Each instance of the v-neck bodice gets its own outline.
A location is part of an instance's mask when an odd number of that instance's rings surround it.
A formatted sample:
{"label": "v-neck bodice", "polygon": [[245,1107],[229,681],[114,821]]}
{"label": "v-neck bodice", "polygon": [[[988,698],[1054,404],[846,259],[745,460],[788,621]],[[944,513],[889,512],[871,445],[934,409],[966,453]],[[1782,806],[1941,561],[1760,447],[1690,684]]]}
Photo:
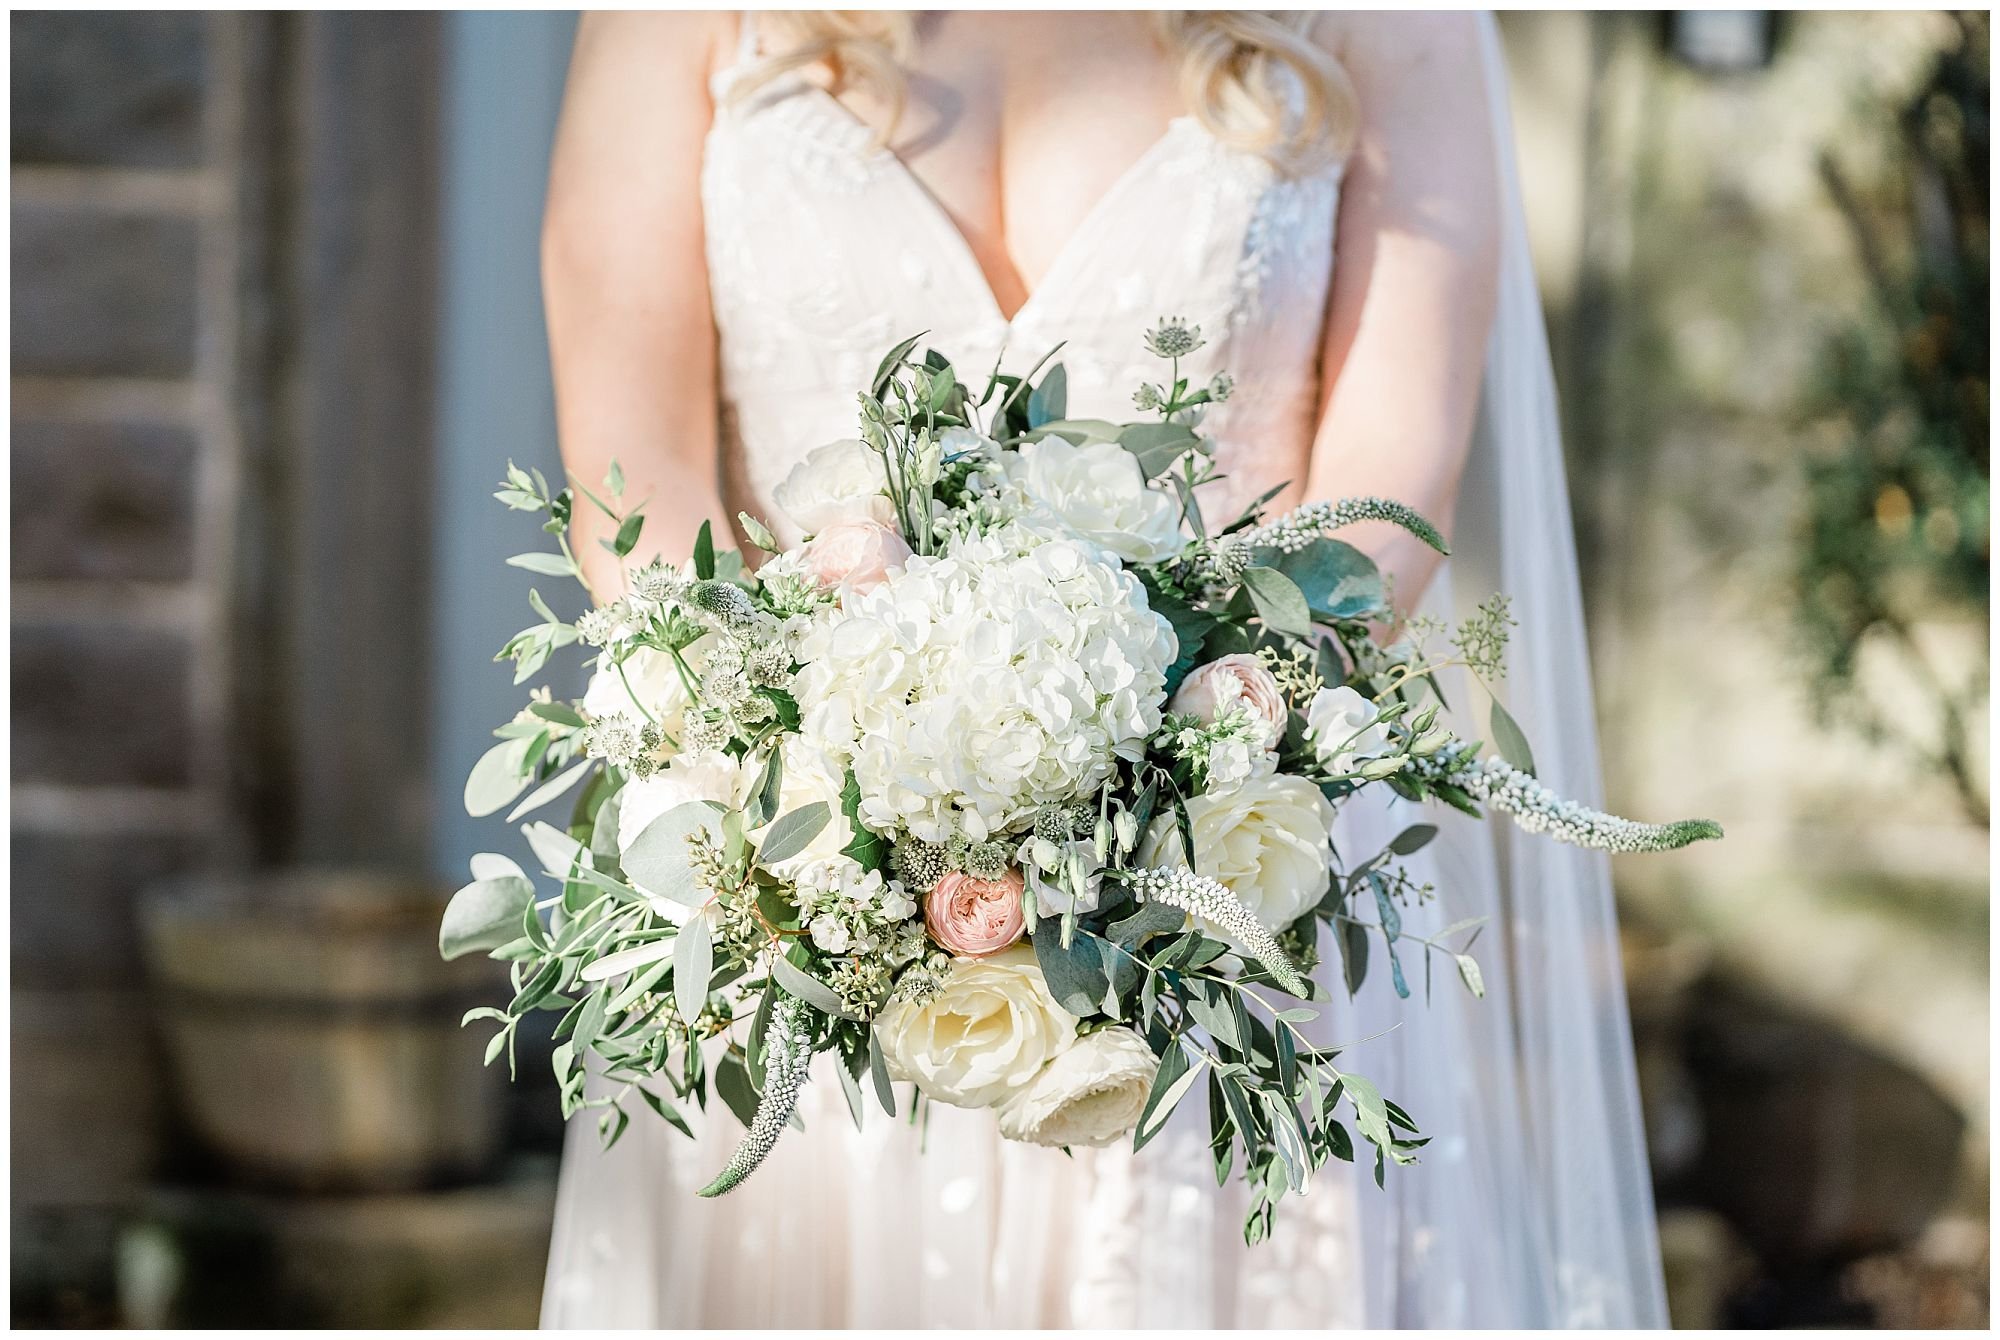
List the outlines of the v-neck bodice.
{"label": "v-neck bodice", "polygon": [[702,191],[711,296],[719,337],[725,485],[729,504],[770,516],[770,490],[807,450],[857,429],[856,395],[886,348],[919,330],[972,381],[994,365],[1021,373],[1060,341],[1073,417],[1131,418],[1131,393],[1161,370],[1142,348],[1142,331],[1161,315],[1178,315],[1200,324],[1209,343],[1182,366],[1195,379],[1226,369],[1237,381],[1238,393],[1207,420],[1228,479],[1217,486],[1212,511],[1224,514],[1272,485],[1302,476],[1318,403],[1318,355],[1332,256],[1339,170],[1286,179],[1260,157],[1223,145],[1192,116],[1177,117],[1089,210],[1012,320],[1006,318],[964,233],[908,167],[832,94],[792,73],[737,99],[728,95],[741,63],[716,76],[716,115],[706,143]]}

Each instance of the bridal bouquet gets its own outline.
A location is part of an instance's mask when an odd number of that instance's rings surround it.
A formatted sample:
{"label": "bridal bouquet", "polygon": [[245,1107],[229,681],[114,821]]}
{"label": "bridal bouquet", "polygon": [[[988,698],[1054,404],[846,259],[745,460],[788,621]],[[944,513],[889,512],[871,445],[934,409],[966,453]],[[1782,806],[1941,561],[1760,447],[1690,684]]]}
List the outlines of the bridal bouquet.
{"label": "bridal bouquet", "polygon": [[[1713,824],[1642,825],[1568,803],[1537,783],[1527,741],[1495,699],[1492,756],[1442,723],[1437,671],[1453,664],[1492,684],[1512,620],[1499,598],[1458,629],[1392,626],[1383,580],[1368,558],[1330,533],[1362,520],[1393,522],[1442,552],[1440,535],[1408,507],[1369,497],[1211,522],[1197,500],[1215,470],[1200,418],[1232,391],[1225,376],[1195,387],[1178,372],[1200,331],[1168,320],[1145,337],[1166,375],[1136,391],[1144,423],[1065,418],[1065,373],[1048,358],[1025,378],[991,374],[976,395],[940,354],[899,344],[860,395],[859,437],[814,449],[775,490],[774,501],[805,542],[788,547],[747,513],[740,529],[767,557],[754,569],[703,531],[686,566],[634,565],[573,624],[531,593],[538,620],[502,650],[524,684],[562,647],[593,648],[596,669],[580,702],[536,692],[468,779],[468,809],[520,818],[573,793],[566,823],[531,820],[523,829],[547,884],[502,855],[482,854],[443,918],[442,953],[485,951],[512,964],[513,1000],[466,1016],[498,1024],[487,1057],[496,1060],[532,1011],[560,1011],[554,1060],[566,1114],[596,1106],[607,1141],[624,1131],[634,1098],[686,1132],[681,1105],[719,1097],[747,1127],[739,1149],[702,1195],[726,1193],[755,1171],[789,1123],[814,1055],[827,1051],[857,1123],[868,1100],[990,1109],[1003,1137],[1057,1147],[1149,1142],[1189,1092],[1205,1087],[1217,1178],[1238,1167],[1252,1189],[1247,1236],[1264,1236],[1276,1202],[1326,1162],[1371,1147],[1377,1179],[1424,1143],[1411,1116],[1300,1029],[1326,994],[1308,973],[1330,951],[1352,993],[1376,950],[1405,997],[1407,956],[1442,956],[1473,993],[1482,991],[1469,922],[1420,935],[1409,923],[1431,893],[1402,867],[1437,831],[1414,823],[1379,852],[1333,850],[1338,808],[1370,787],[1479,814],[1482,806],[1560,840],[1611,850],[1661,850],[1719,834]],[[558,549],[509,560],[530,572],[583,579],[566,537],[575,507],[595,506],[615,521],[614,555],[633,554],[644,522],[615,466],[598,493],[510,467],[500,501],[543,516]]]}

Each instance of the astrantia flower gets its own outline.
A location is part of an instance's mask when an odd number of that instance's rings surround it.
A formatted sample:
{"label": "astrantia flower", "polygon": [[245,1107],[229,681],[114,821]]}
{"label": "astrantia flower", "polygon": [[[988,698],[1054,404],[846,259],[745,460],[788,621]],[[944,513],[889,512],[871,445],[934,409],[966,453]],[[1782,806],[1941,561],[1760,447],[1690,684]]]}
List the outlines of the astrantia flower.
{"label": "astrantia flower", "polygon": [[[683,715],[692,701],[671,654],[642,646],[617,663],[610,654],[603,655],[582,699],[585,713],[594,719],[621,714],[654,725],[677,741],[680,737]],[[682,657],[698,672],[715,640],[707,635],[682,650]]]}
{"label": "astrantia flower", "polygon": [[1160,721],[1165,672],[1177,652],[1170,625],[1150,610],[1138,581],[1085,545],[1007,529],[959,540],[946,555],[912,557],[893,578],[871,592],[846,594],[802,638],[795,690],[803,715],[802,730],[857,776],[862,821],[876,832],[942,842],[956,833],[976,841],[999,835],[1032,818],[1037,807],[1091,792],[1110,776],[1118,758],[1137,758]]}

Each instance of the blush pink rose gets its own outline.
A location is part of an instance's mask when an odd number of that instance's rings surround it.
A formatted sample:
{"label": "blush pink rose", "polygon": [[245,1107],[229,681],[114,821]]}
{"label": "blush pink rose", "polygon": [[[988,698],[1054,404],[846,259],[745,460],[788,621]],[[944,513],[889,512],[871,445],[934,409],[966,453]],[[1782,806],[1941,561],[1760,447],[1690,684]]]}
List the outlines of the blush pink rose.
{"label": "blush pink rose", "polygon": [[844,587],[865,593],[885,581],[890,569],[901,566],[913,553],[909,546],[895,530],[871,519],[839,523],[819,532],[804,547],[804,561],[823,591]]}
{"label": "blush pink rose", "polygon": [[1282,691],[1274,676],[1251,654],[1230,654],[1196,668],[1186,678],[1168,705],[1170,711],[1195,715],[1212,724],[1226,707],[1241,705],[1267,724],[1274,741],[1284,732],[1287,710]]}
{"label": "blush pink rose", "polygon": [[1016,943],[1025,933],[1023,902],[1024,877],[1018,869],[1010,869],[998,880],[979,880],[958,871],[947,873],[927,895],[924,910],[930,933],[941,946],[956,954],[975,957],[991,955]]}

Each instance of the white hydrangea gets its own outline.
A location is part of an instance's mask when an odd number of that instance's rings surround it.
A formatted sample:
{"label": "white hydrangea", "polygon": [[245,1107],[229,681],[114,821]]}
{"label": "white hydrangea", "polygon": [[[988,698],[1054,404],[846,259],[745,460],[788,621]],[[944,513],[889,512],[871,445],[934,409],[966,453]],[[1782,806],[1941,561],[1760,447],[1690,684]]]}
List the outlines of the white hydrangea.
{"label": "white hydrangea", "polygon": [[1177,555],[1186,542],[1181,530],[1181,505],[1176,497],[1149,485],[1132,453],[1115,443],[1072,444],[1057,436],[1023,444],[1017,451],[999,457],[1007,481],[1022,494],[1029,505],[1021,513],[1022,522],[1043,531],[1089,541],[1132,563],[1158,563]]}
{"label": "white hydrangea", "polygon": [[1150,610],[1138,581],[1085,543],[1044,539],[1012,527],[958,541],[946,556],[912,558],[900,574],[869,592],[847,595],[802,638],[800,654],[806,665],[795,683],[805,733],[856,774],[861,794],[861,818],[873,831],[943,841],[955,831],[980,841],[1023,824],[1039,804],[1069,800],[1102,784],[1119,758],[1137,758],[1160,724],[1165,672],[1177,652],[1170,625]]}

